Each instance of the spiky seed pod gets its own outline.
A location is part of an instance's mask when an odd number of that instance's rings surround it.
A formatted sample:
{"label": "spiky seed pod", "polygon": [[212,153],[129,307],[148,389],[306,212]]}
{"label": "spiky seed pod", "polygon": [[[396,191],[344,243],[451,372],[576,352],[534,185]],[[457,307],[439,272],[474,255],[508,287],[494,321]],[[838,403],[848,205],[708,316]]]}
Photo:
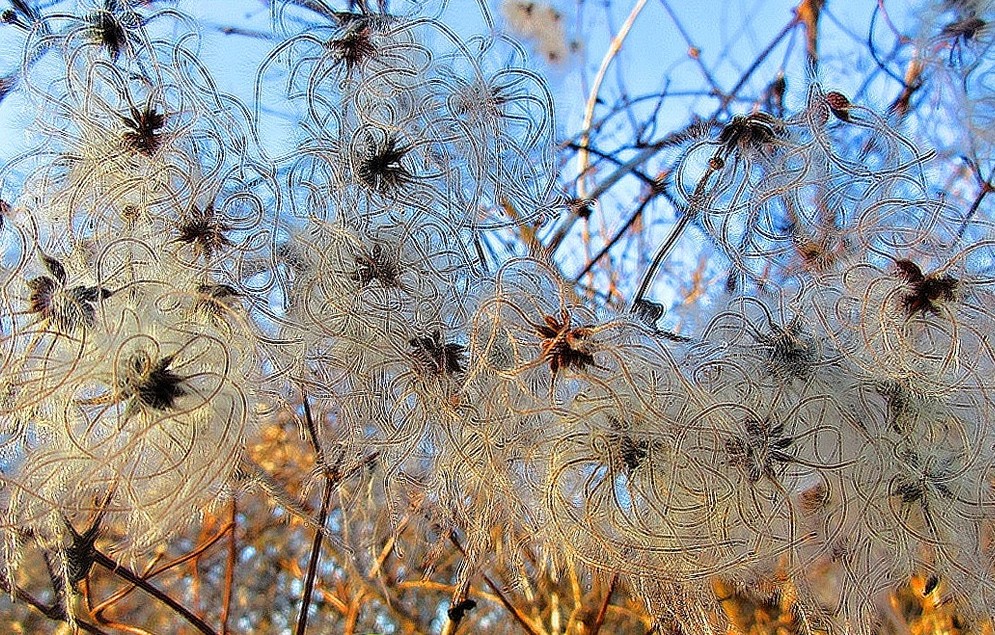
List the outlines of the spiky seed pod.
{"label": "spiky seed pod", "polygon": [[901,259],[895,261],[898,276],[909,284],[910,290],[900,298],[901,307],[910,318],[918,314],[924,315],[929,312],[937,316],[940,312],[940,303],[954,301],[957,293],[959,282],[956,278],[946,275],[932,274],[924,275],[918,265],[909,260]]}
{"label": "spiky seed pod", "polygon": [[96,318],[96,303],[109,298],[112,294],[111,290],[98,286],[88,285],[68,286],[68,276],[62,264],[54,258],[41,254],[42,261],[52,276],[41,276],[30,279],[26,283],[29,291],[28,304],[28,312],[35,315],[41,320],[52,325],[55,329],[70,333],[83,330],[94,325]]}
{"label": "spiky seed pod", "polygon": [[169,355],[156,359],[145,351],[139,351],[131,355],[126,363],[124,375],[119,382],[120,397],[125,400],[132,400],[131,405],[162,411],[173,410],[177,405],[177,400],[187,394],[188,390],[183,385],[184,379],[169,368],[173,361],[173,356]]}
{"label": "spiky seed pod", "polygon": [[757,112],[744,116],[734,116],[723,128],[719,135],[718,140],[723,156],[727,157],[735,152],[746,154],[758,152],[769,146],[785,135],[786,129],[783,122],[766,113]]}
{"label": "spiky seed pod", "polygon": [[117,0],[105,0],[102,8],[92,12],[86,18],[87,24],[86,28],[91,39],[107,51],[112,61],[117,61],[121,53],[128,48],[128,32],[120,14],[120,8]]}
{"label": "spiky seed pod", "polygon": [[409,340],[416,366],[420,372],[430,375],[449,375],[458,374],[464,372],[463,361],[466,347],[460,344],[443,342],[439,330],[434,330],[430,336],[424,337],[416,337]]}
{"label": "spiky seed pod", "polygon": [[374,192],[384,195],[398,191],[401,187],[411,183],[415,178],[413,174],[403,163],[405,156],[410,152],[411,148],[403,143],[397,135],[389,135],[380,142],[376,142],[371,132],[365,152],[357,161],[356,176],[361,183]]}
{"label": "spiky seed pod", "polygon": [[157,152],[162,143],[162,130],[166,124],[166,115],[160,112],[150,102],[141,108],[132,107],[128,115],[120,115],[120,118],[126,129],[122,134],[122,138],[127,147],[133,151],[150,157]]}
{"label": "spiky seed pod", "polygon": [[591,338],[594,332],[587,326],[572,327],[571,316],[564,309],[558,317],[544,316],[542,324],[535,325],[537,335],[541,338],[540,347],[542,359],[548,363],[554,380],[560,369],[584,370],[595,363]]}
{"label": "spiky seed pod", "polygon": [[196,259],[202,258],[206,261],[211,261],[217,253],[233,245],[232,241],[225,234],[233,229],[214,208],[214,204],[208,204],[202,208],[194,207],[187,217],[183,219],[177,228],[177,241],[191,246]]}

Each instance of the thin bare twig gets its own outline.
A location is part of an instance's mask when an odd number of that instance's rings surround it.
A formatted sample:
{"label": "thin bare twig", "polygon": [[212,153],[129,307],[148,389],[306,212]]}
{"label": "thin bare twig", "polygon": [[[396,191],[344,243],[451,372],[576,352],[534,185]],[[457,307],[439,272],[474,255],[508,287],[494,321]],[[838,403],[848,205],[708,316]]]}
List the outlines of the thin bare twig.
{"label": "thin bare twig", "polygon": [[719,114],[725,111],[728,106],[750,78],[773,51],[781,42],[800,22],[797,16],[784,27],[758,55],[747,69],[743,73],[737,83],[729,93],[725,95],[721,101],[720,106],[709,120],[713,122],[717,120]]}
{"label": "thin bare twig", "polygon": [[339,471],[345,452],[340,453],[336,466],[330,469],[325,460],[323,449],[319,442],[316,426],[313,419],[307,394],[302,391],[302,399],[306,426],[310,440],[315,450],[317,462],[323,473],[324,477],[322,500],[317,523],[320,529],[316,532],[312,543],[308,567],[305,578],[301,607],[295,631],[296,635],[302,635],[306,632],[308,615],[322,543],[324,532],[329,510],[332,491],[339,478]]}
{"label": "thin bare twig", "polygon": [[[481,572],[482,577],[495,593],[504,607],[508,610],[519,624],[531,635],[542,635],[542,632],[534,626],[526,615],[512,603],[508,597],[503,592],[500,586],[493,581],[486,573]],[[463,555],[466,556],[465,550],[454,533],[450,532],[449,536],[450,540]]]}
{"label": "thin bare twig", "polygon": [[589,163],[589,158],[586,149],[590,140],[590,131],[595,108],[602,83],[609,67],[621,48],[636,19],[646,4],[646,0],[637,0],[630,13],[619,31],[611,41],[596,75],[587,99],[582,127],[583,132],[580,141],[580,150],[578,154],[578,187],[577,191],[580,198],[586,198],[586,189],[585,178]]}
{"label": "thin bare twig", "polygon": [[659,247],[645,273],[631,305],[633,309],[638,309],[650,285],[655,278],[656,272],[659,267],[672,250],[687,227],[697,214],[695,203],[699,200],[705,189],[710,178],[715,172],[715,168],[709,166],[697,185],[691,199],[691,204],[682,214],[673,227],[670,234]]}
{"label": "thin bare twig", "polygon": [[892,22],[884,6],[883,0],[878,1],[871,15],[866,43],[868,50],[879,69],[907,89],[909,85],[894,73],[879,56],[874,41],[874,34],[878,13],[883,14],[885,22],[901,45],[905,42],[905,38],[897,30],[895,26]]}
{"label": "thin bare twig", "polygon": [[641,217],[651,202],[661,195],[676,208],[676,203],[662,187],[658,187],[658,183],[662,181],[665,175],[662,176],[654,182],[654,186],[641,196],[637,208],[604,246],[600,249],[598,253],[587,262],[584,267],[573,279],[573,284],[578,284],[583,277],[611,250]]}
{"label": "thin bare twig", "polygon": [[[232,528],[232,524],[227,524],[211,538],[192,551],[164,564],[156,566],[157,559],[145,569],[141,577],[148,581],[171,569],[180,565],[198,556],[207,550],[220,539]],[[104,621],[102,613],[114,604],[135,591],[137,587],[131,586],[118,591],[93,608],[92,613],[99,621]]]}
{"label": "thin bare twig", "polygon": [[[306,632],[309,606],[316,577],[316,572],[322,544],[323,532],[317,530],[312,543],[308,567],[305,578],[301,607],[295,631],[296,635],[302,635]],[[332,491],[334,486],[332,479],[326,477],[323,489],[322,503],[320,508],[318,522],[322,528],[326,525]]]}
{"label": "thin bare twig", "polygon": [[[588,195],[586,184],[586,174],[590,166],[590,161],[587,149],[590,141],[591,126],[600,89],[608,69],[621,48],[636,19],[646,4],[646,0],[637,0],[626,20],[619,31],[612,40],[603,58],[587,99],[582,127],[583,131],[579,143],[580,149],[577,156],[578,164],[577,197],[581,199],[593,198]],[[566,217],[558,233],[567,234],[579,216],[574,214]],[[550,256],[560,244],[558,240],[555,244],[551,244]]]}
{"label": "thin bare twig", "polygon": [[[595,200],[624,177],[643,164],[663,148],[680,142],[687,137],[687,129],[667,135],[662,139],[649,145],[603,180],[590,192],[583,189],[584,175],[582,170],[578,182],[578,197],[588,200]],[[735,86],[721,98],[719,106],[707,120],[708,124],[716,122],[721,114],[725,111],[756,71],[783,40],[796,27],[802,22],[796,14],[778,33],[758,55],[740,77]],[[579,217],[575,214],[570,214],[559,226],[547,245],[547,253],[550,258],[554,255]],[[584,148],[589,145],[589,132],[586,128],[578,144]],[[585,162],[581,162],[582,169],[586,170]],[[582,152],[578,152],[579,159]]]}
{"label": "thin bare twig", "polygon": [[[624,161],[613,154],[590,146],[585,149],[590,153],[617,166],[624,165]],[[655,185],[656,181],[646,173],[640,170],[632,169],[631,174],[646,184],[651,186]],[[580,150],[580,145],[575,143],[569,143],[564,146],[566,148]]]}
{"label": "thin bare twig", "polygon": [[126,567],[118,563],[100,551],[94,551],[94,562],[100,565],[115,575],[132,584],[172,609],[195,628],[206,635],[217,635],[216,631],[212,628],[201,618],[193,613],[180,603],[142,577],[136,574]]}
{"label": "thin bare twig", "polygon": [[[585,200],[595,200],[626,176],[630,174],[663,148],[676,145],[686,138],[687,129],[672,133],[642,149],[639,153],[621,165],[607,177],[600,182],[587,196]],[[562,223],[546,247],[547,254],[550,259],[562,243],[578,216],[572,213],[572,221]]]}
{"label": "thin bare twig", "polygon": [[[19,587],[15,585],[12,591],[5,578],[0,575],[0,590],[7,594],[11,594],[19,600],[33,607],[49,619],[69,623],[69,618],[63,605],[58,602],[52,605],[47,605]],[[76,619],[75,623],[78,628],[96,635],[109,635],[98,627],[83,620]]]}
{"label": "thin bare twig", "polygon": [[670,5],[669,0],[660,0],[661,4],[687,45],[689,56],[696,62],[703,76],[710,86],[716,95],[721,94],[721,90],[708,68],[705,65],[700,55],[701,51],[699,47],[695,45],[686,29]]}
{"label": "thin bare twig", "polygon": [[809,64],[814,69],[818,67],[818,23],[825,0],[802,0],[796,9],[796,14],[806,30],[806,48]]}
{"label": "thin bare twig", "polygon": [[230,616],[234,578],[234,570],[237,558],[237,538],[235,529],[237,516],[237,503],[235,498],[233,497],[230,508],[230,515],[231,533],[229,534],[228,551],[225,572],[225,584],[222,605],[222,612],[221,616],[222,630],[223,635],[227,635],[229,629],[228,622]]}
{"label": "thin bare twig", "polygon": [[598,635],[604,623],[609,605],[619,579],[619,573],[615,572],[612,577],[608,588],[602,603],[600,607],[594,623],[591,628],[590,635]]}

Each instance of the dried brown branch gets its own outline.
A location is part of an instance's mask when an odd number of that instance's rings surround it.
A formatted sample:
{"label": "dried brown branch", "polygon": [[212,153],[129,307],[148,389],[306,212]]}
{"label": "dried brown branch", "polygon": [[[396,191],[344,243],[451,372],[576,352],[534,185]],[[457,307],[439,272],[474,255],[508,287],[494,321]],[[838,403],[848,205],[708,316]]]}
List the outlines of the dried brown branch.
{"label": "dried brown branch", "polygon": [[139,588],[170,608],[191,625],[205,635],[217,635],[216,631],[212,628],[201,618],[193,613],[183,605],[143,578],[99,551],[95,551],[94,561],[117,576]]}
{"label": "dried brown branch", "polygon": [[[511,613],[514,618],[526,631],[530,635],[543,635],[542,630],[536,627],[528,617],[516,606],[511,601],[502,590],[501,586],[494,582],[487,574],[482,572],[481,575],[485,581],[495,593],[503,606]],[[466,556],[466,552],[456,535],[450,532],[449,538],[459,552]]]}
{"label": "dried brown branch", "polygon": [[591,628],[590,635],[598,635],[604,623],[611,600],[619,580],[619,573],[615,572],[612,576],[607,590],[594,622]]}

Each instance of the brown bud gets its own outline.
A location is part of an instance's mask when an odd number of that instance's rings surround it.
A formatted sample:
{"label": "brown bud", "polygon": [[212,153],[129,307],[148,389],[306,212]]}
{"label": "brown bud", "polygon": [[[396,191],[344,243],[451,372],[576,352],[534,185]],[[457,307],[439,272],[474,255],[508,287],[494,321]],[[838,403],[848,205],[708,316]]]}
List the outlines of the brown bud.
{"label": "brown bud", "polygon": [[851,107],[851,103],[847,97],[841,93],[833,91],[826,94],[825,100],[833,115],[842,121],[849,122],[850,118],[849,112]]}

